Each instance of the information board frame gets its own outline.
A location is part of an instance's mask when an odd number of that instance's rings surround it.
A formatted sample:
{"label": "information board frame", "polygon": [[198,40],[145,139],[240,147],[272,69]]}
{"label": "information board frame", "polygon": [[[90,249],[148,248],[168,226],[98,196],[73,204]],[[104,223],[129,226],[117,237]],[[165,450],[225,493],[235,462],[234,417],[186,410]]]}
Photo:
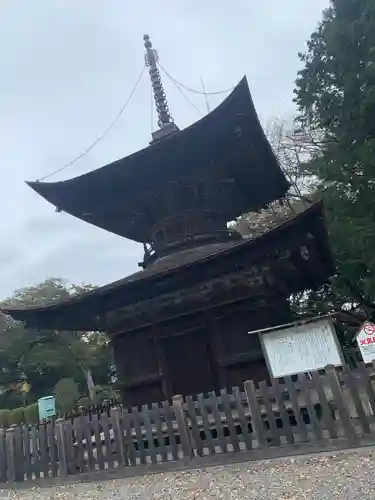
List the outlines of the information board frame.
{"label": "information board frame", "polygon": [[303,371],[290,371],[281,375],[274,371],[264,340],[264,335],[269,334],[274,332],[277,333],[283,330],[289,330],[293,328],[297,328],[299,326],[317,323],[326,320],[332,335],[333,344],[336,349],[337,360],[340,362],[330,363],[334,366],[341,366],[345,364],[343,353],[339,342],[331,315],[323,315],[312,318],[303,319],[293,322],[264,329],[247,332],[252,335],[255,334],[258,336],[265,359],[268,371],[272,378],[281,378],[285,376],[289,376],[296,375],[300,373],[306,373],[320,369],[324,369],[327,364],[318,368],[307,368]]}

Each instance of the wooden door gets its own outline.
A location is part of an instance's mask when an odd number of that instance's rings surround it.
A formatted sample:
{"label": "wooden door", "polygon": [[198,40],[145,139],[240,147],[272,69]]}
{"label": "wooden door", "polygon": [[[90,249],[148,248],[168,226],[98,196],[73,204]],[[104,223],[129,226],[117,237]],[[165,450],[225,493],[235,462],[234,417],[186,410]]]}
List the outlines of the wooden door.
{"label": "wooden door", "polygon": [[212,390],[216,388],[216,381],[213,375],[212,365],[213,361],[208,340],[206,335],[204,329],[201,329],[175,336],[164,338],[162,343],[166,362],[168,369],[168,377],[173,394],[194,395]]}

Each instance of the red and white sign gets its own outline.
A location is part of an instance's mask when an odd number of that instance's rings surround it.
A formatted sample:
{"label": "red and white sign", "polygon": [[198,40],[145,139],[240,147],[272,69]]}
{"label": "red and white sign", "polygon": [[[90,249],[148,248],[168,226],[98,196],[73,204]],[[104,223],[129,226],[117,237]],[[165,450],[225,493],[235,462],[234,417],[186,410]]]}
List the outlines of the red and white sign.
{"label": "red and white sign", "polygon": [[358,346],[362,355],[363,361],[366,363],[371,363],[375,358],[375,324],[370,322],[365,322],[358,333],[356,338]]}

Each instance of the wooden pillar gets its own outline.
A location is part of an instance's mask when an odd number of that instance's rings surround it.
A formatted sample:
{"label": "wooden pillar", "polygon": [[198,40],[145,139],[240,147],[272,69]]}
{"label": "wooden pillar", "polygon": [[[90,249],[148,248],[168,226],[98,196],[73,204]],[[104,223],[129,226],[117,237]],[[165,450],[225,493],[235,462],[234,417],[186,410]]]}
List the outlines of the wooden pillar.
{"label": "wooden pillar", "polygon": [[154,325],[152,328],[152,334],[157,361],[158,365],[159,373],[162,377],[161,381],[163,398],[166,400],[170,400],[173,395],[172,390],[172,386],[170,377],[168,364],[165,355],[162,345],[162,340],[158,333],[159,333],[158,326]]}
{"label": "wooden pillar", "polygon": [[215,310],[209,310],[205,312],[205,322],[207,329],[209,343],[210,349],[210,361],[212,372],[213,378],[215,382],[215,387],[220,389],[226,387],[226,381],[225,372],[223,368],[219,365],[219,360],[222,356],[223,350],[221,332],[218,325],[219,321],[215,314]]}

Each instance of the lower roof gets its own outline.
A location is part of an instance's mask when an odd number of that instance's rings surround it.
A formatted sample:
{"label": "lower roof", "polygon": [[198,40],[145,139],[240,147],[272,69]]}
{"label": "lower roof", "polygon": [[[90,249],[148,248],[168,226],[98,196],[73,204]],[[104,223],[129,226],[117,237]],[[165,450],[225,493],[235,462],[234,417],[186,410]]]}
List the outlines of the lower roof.
{"label": "lower roof", "polygon": [[111,309],[109,304],[114,295],[127,298],[127,302],[136,303],[140,298],[140,293],[151,290],[155,295],[156,286],[171,281],[177,276],[186,276],[189,270],[198,267],[203,271],[209,263],[216,262],[219,269],[221,262],[229,257],[235,259],[237,252],[247,251],[256,253],[267,249],[267,245],[274,244],[276,238],[281,238],[293,228],[297,228],[306,231],[315,226],[317,239],[320,249],[320,257],[326,261],[325,265],[328,274],[327,278],[333,273],[334,265],[330,251],[324,219],[322,202],[317,202],[278,226],[255,238],[235,242],[217,243],[184,251],[161,258],[147,268],[117,281],[109,284],[70,298],[57,301],[49,305],[25,307],[2,307],[0,311],[18,320],[34,325],[43,324],[45,318],[59,315],[72,314],[76,311],[88,318],[104,314]]}

